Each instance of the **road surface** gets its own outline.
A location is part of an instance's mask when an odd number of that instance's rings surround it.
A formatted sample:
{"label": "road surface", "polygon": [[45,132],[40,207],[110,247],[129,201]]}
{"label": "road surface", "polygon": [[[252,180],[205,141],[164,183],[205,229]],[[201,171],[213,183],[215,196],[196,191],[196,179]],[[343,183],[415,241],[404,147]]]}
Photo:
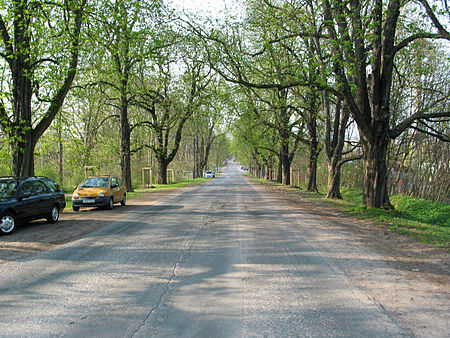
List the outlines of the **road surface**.
{"label": "road surface", "polygon": [[319,337],[331,336],[352,337],[396,337],[409,335],[384,308],[349,278],[327,254],[313,241],[302,233],[302,228],[312,229],[321,220],[308,214],[294,214],[281,207],[267,195],[253,188],[234,165],[222,176],[158,201],[157,205],[142,205],[130,212],[123,208],[122,218],[82,239],[25,260],[0,265],[0,336],[15,337],[84,337],[88,336],[121,337]]}

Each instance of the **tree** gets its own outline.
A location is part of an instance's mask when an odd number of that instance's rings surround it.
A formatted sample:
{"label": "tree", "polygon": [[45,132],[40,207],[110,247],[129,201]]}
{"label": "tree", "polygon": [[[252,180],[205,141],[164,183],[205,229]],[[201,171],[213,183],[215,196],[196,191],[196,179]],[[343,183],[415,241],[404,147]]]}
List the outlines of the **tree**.
{"label": "tree", "polygon": [[[157,64],[157,71],[153,74],[145,68],[142,72],[141,81],[139,85],[140,93],[136,104],[148,113],[148,118],[136,124],[133,128],[145,126],[150,129],[155,138],[145,145],[153,151],[158,162],[158,184],[167,184],[167,167],[174,159],[178,151],[182,137],[183,129],[187,120],[192,117],[193,113],[199,110],[203,103],[202,96],[210,81],[210,72],[201,56],[202,51],[197,49],[194,44],[183,46],[189,49],[189,54],[185,53],[182,59],[176,59],[176,46],[169,50],[161,51],[161,56]],[[178,68],[183,63],[181,67],[184,71],[181,77],[176,75],[172,70],[176,63]]]}
{"label": "tree", "polygon": [[[301,76],[301,83],[306,83],[298,69],[297,60],[292,56],[287,45],[293,45],[296,41],[289,41],[283,46],[270,45],[269,40],[277,37],[277,25],[267,24],[267,17],[260,21],[259,12],[257,16],[251,17],[247,23],[255,30],[254,35],[248,38],[248,34],[243,34],[235,25],[229,24],[229,30],[223,29],[228,35],[213,31],[209,34],[195,28],[196,33],[203,38],[207,46],[209,60],[211,67],[219,73],[225,80],[239,85],[247,89],[247,95],[251,101],[255,97],[266,106],[266,110],[271,112],[272,118],[259,120],[266,125],[275,129],[279,135],[279,145],[278,154],[281,173],[278,178],[286,185],[290,185],[290,166],[297,150],[300,138],[296,130],[300,131],[298,118],[289,103],[292,97],[290,90],[293,81],[299,86],[297,76]],[[263,48],[263,52],[250,53],[251,46],[255,49]],[[258,113],[258,109],[254,111]]]}
{"label": "tree", "polygon": [[203,107],[194,112],[189,124],[189,132],[193,140],[193,178],[202,177],[204,171],[208,169],[208,162],[212,146],[215,140],[223,133],[220,129],[223,125],[225,117],[228,95],[226,90],[229,89],[221,80],[211,84],[208,91],[209,94],[205,96]]}
{"label": "tree", "polygon": [[[279,154],[280,145],[278,132],[267,123],[273,117],[264,109],[264,105],[255,96],[243,94],[247,90],[241,90],[235,94],[237,100],[233,105],[234,119],[231,129],[235,151],[240,159],[250,167],[256,169],[256,174],[259,178],[265,176],[272,180],[272,171]],[[282,178],[282,168],[280,164],[277,176],[277,181],[281,184]]]}
{"label": "tree", "polygon": [[[326,57],[322,59],[332,65],[335,79],[335,87],[331,88],[321,80],[310,85],[317,89],[329,89],[341,96],[358,126],[362,146],[364,170],[363,202],[370,207],[391,207],[387,191],[387,172],[386,159],[389,142],[417,121],[424,121],[432,119],[449,117],[448,111],[430,113],[423,111],[408,116],[393,124],[390,108],[390,99],[395,58],[399,51],[405,48],[418,39],[450,39],[448,31],[439,21],[438,11],[429,6],[426,0],[421,0],[422,16],[428,18],[432,27],[420,24],[420,17],[416,14],[415,4],[407,3],[403,4],[398,0],[384,2],[380,0],[373,3],[363,3],[355,1],[334,1],[324,0],[319,3],[311,1],[301,1],[283,2],[264,0],[263,3],[266,7],[265,13],[270,13],[273,21],[282,19],[286,27],[282,34],[269,39],[258,51],[245,54],[252,56],[260,56],[276,44],[283,45],[296,37],[313,38],[326,46]],[[288,77],[284,84],[253,83],[246,72],[236,72],[234,81],[257,88],[289,88],[305,84],[300,77]],[[399,21],[402,10],[411,17],[409,21]],[[327,66],[324,70],[323,78],[328,78],[329,74]],[[322,17],[317,24],[309,18]],[[223,40],[214,37],[210,38],[224,45]],[[249,1],[257,9],[259,4],[253,1]],[[444,140],[449,138],[444,135],[439,135]],[[237,67],[231,62],[229,68]]]}
{"label": "tree", "polygon": [[[363,193],[363,203],[370,207],[383,208],[392,208],[389,199],[387,185],[387,153],[390,140],[395,138],[412,125],[414,121],[450,116],[449,112],[428,113],[418,112],[409,116],[391,127],[392,117],[390,103],[395,58],[398,52],[416,40],[426,38],[450,40],[450,34],[439,21],[435,12],[425,0],[420,0],[425,16],[429,18],[436,32],[425,31],[419,24],[401,28],[402,22],[400,18],[402,11],[414,13],[414,4],[404,4],[399,0],[390,0],[387,4],[381,0],[377,0],[371,5],[353,1],[335,1],[323,0],[323,21],[327,28],[334,69],[337,81],[345,103],[358,126],[363,153],[364,180]],[[411,22],[416,22],[417,17]]]}
{"label": "tree", "polygon": [[98,92],[94,86],[89,86],[86,88],[75,88],[70,94],[60,114],[63,116],[64,126],[64,134],[66,153],[66,165],[72,169],[69,173],[84,174],[84,166],[92,166],[104,170],[110,167],[116,161],[111,161],[117,152],[117,133],[113,132],[117,129],[117,117],[114,113],[114,107],[108,104],[108,97]]}
{"label": "tree", "polygon": [[80,44],[83,22],[87,0],[62,1],[48,2],[40,1],[13,0],[2,2],[0,18],[0,34],[3,45],[0,52],[0,56],[3,60],[1,66],[7,74],[2,83],[4,91],[8,91],[8,95],[3,95],[0,104],[0,126],[7,136],[12,149],[13,165],[13,175],[18,176],[27,176],[34,175],[34,150],[37,142],[53,121],[60,109],[75,77],[81,48]]}
{"label": "tree", "polygon": [[[415,122],[412,126],[391,143],[388,156],[389,176],[389,185],[391,194],[397,193],[441,201],[446,199],[450,190],[449,175],[449,155],[450,143],[440,139],[435,135],[449,135],[449,120],[435,124],[433,120]],[[450,61],[446,55],[445,47],[431,40],[416,40],[408,47],[398,53],[396,63],[396,71],[394,75],[391,108],[394,124],[410,115],[420,111],[429,113],[434,112],[450,111]]]}
{"label": "tree", "polygon": [[135,96],[133,82],[139,63],[146,62],[152,53],[152,49],[161,47],[158,39],[152,40],[154,26],[148,24],[148,19],[158,17],[159,1],[150,2],[117,0],[109,1],[103,1],[97,10],[97,18],[99,25],[97,25],[93,37],[102,48],[99,53],[104,56],[102,62],[105,64],[100,64],[101,69],[106,71],[101,74],[100,84],[107,87],[113,92],[111,100],[118,112],[120,123],[120,163],[123,181],[127,191],[132,191],[131,162],[131,133],[132,129],[130,125],[129,110],[133,97]]}

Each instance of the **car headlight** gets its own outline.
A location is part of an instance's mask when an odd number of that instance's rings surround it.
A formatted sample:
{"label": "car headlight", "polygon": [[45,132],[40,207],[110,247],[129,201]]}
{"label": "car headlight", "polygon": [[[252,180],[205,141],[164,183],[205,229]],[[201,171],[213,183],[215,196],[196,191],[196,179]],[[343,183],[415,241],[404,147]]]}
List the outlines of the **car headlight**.
{"label": "car headlight", "polygon": [[103,198],[104,197],[104,193],[100,193],[99,195],[98,193],[98,197]]}
{"label": "car headlight", "polygon": [[74,193],[73,196],[74,199],[78,199],[79,198],[79,194],[78,193]]}

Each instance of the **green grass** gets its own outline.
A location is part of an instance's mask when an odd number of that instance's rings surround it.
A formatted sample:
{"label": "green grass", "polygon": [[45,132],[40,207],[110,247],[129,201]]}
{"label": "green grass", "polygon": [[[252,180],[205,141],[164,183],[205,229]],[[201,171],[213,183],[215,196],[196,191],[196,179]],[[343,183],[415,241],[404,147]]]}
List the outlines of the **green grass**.
{"label": "green grass", "polygon": [[[136,198],[143,194],[147,193],[151,193],[159,190],[172,189],[180,188],[197,184],[207,181],[205,178],[199,178],[195,179],[187,180],[184,181],[176,182],[172,184],[164,185],[155,185],[151,188],[144,188],[136,189],[132,192],[127,192],[127,200],[131,200]],[[66,205],[65,210],[72,210],[72,204],[71,195],[66,195]],[[65,189],[66,194],[73,193],[73,188],[67,191],[67,193]]]}
{"label": "green grass", "polygon": [[390,196],[391,205],[395,206],[393,210],[388,210],[373,208],[368,208],[362,204],[362,192],[355,189],[348,189],[342,188],[343,201],[339,201],[333,200],[332,203],[338,206],[346,212],[351,214],[360,216],[369,219],[382,222],[390,229],[399,233],[406,234],[416,239],[448,249],[450,248],[450,204],[425,200],[402,195],[394,195]]}
{"label": "green grass", "polygon": [[[394,207],[394,210],[388,210],[372,208],[368,208],[362,204],[362,194],[361,190],[341,187],[342,200],[332,199],[326,199],[324,194],[320,194],[312,192],[308,192],[303,189],[297,191],[304,197],[310,199],[323,201],[332,205],[347,213],[382,223],[388,228],[399,233],[406,234],[412,237],[420,240],[426,243],[430,243],[445,248],[450,249],[450,204],[430,201],[422,199],[401,195],[394,195],[390,196],[391,203]],[[260,179],[250,178],[253,180],[271,184],[275,183]],[[323,192],[326,189],[321,187]],[[292,189],[287,186],[286,189]]]}

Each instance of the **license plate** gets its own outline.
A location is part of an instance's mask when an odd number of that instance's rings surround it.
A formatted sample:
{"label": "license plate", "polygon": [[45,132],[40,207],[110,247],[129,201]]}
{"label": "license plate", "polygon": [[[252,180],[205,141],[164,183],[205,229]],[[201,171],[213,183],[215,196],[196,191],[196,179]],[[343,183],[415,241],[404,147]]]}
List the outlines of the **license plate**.
{"label": "license plate", "polygon": [[83,199],[83,203],[86,204],[91,204],[95,203],[95,199]]}

